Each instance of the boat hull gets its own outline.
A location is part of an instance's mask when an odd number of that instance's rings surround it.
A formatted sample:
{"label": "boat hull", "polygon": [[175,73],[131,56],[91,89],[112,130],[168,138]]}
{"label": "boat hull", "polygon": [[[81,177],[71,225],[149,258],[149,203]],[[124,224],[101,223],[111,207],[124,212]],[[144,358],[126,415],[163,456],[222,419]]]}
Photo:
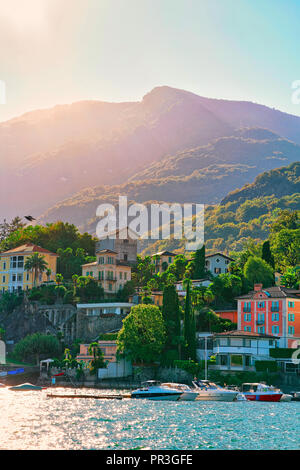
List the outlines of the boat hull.
{"label": "boat hull", "polygon": [[142,393],[137,393],[135,394],[131,394],[131,398],[134,399],[145,399],[155,401],[162,401],[160,400],[167,401],[178,401],[180,398],[182,394],[178,393],[170,393],[166,394],[160,393],[148,393],[150,394]]}
{"label": "boat hull", "polygon": [[282,394],[253,394],[244,393],[245,396],[248,401],[255,401],[274,402],[278,402],[281,400]]}
{"label": "boat hull", "polygon": [[226,393],[218,392],[220,393],[208,392],[199,392],[197,397],[196,400],[199,401],[220,401],[231,402],[235,400],[238,394],[239,393]]}
{"label": "boat hull", "polygon": [[179,399],[179,401],[193,401],[197,399],[198,395],[198,393],[196,392],[183,392]]}

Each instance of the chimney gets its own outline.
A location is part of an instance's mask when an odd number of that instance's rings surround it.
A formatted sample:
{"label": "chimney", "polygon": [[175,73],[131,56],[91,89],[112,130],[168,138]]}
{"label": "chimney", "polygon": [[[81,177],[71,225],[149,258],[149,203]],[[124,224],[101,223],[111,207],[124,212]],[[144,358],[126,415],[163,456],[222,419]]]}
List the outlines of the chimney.
{"label": "chimney", "polygon": [[259,292],[262,291],[263,285],[264,284],[254,284],[254,290],[255,292]]}

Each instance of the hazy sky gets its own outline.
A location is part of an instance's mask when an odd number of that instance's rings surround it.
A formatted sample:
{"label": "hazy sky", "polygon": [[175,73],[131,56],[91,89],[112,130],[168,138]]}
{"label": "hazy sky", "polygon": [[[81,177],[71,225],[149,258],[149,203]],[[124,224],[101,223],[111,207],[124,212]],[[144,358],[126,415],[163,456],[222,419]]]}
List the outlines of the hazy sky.
{"label": "hazy sky", "polygon": [[299,26],[300,22],[300,0],[0,0],[0,80],[6,84],[6,104],[0,104],[0,122],[29,110],[87,99],[110,101],[123,101],[140,100],[144,94],[159,85],[167,85],[188,90],[203,96],[229,99],[254,101],[300,116],[300,106],[292,103],[292,83],[300,78]]}

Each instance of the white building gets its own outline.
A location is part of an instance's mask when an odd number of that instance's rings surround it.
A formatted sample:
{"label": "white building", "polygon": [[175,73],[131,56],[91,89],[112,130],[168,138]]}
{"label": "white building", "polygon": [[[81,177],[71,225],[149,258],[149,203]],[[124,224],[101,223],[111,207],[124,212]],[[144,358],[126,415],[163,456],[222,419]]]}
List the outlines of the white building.
{"label": "white building", "polygon": [[271,335],[234,330],[229,332],[215,333],[213,339],[213,355],[216,356],[216,365],[210,367],[210,369],[232,371],[244,371],[255,370],[255,361],[263,361],[274,360],[270,355],[270,349],[275,348],[278,344],[279,337]]}
{"label": "white building", "polygon": [[97,316],[105,314],[116,314],[118,315],[129,314],[132,306],[135,304],[127,302],[106,302],[108,303],[102,302],[104,303],[87,303],[77,304],[77,309],[84,310],[87,316]]}
{"label": "white building", "polygon": [[228,273],[228,265],[234,260],[226,255],[225,255],[221,253],[213,253],[215,254],[207,255],[205,257],[205,262],[206,270],[211,272],[213,276],[218,276],[216,275]]}

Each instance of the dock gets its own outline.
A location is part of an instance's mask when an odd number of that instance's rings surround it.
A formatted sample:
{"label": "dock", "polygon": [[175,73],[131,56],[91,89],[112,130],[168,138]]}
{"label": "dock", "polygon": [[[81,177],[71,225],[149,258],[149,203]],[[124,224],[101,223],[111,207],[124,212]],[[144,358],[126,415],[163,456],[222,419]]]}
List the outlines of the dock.
{"label": "dock", "polygon": [[52,394],[47,394],[47,398],[78,398],[107,399],[116,399],[121,400],[124,398],[131,398],[131,396],[129,395],[101,395],[81,394],[56,394],[50,393]]}

